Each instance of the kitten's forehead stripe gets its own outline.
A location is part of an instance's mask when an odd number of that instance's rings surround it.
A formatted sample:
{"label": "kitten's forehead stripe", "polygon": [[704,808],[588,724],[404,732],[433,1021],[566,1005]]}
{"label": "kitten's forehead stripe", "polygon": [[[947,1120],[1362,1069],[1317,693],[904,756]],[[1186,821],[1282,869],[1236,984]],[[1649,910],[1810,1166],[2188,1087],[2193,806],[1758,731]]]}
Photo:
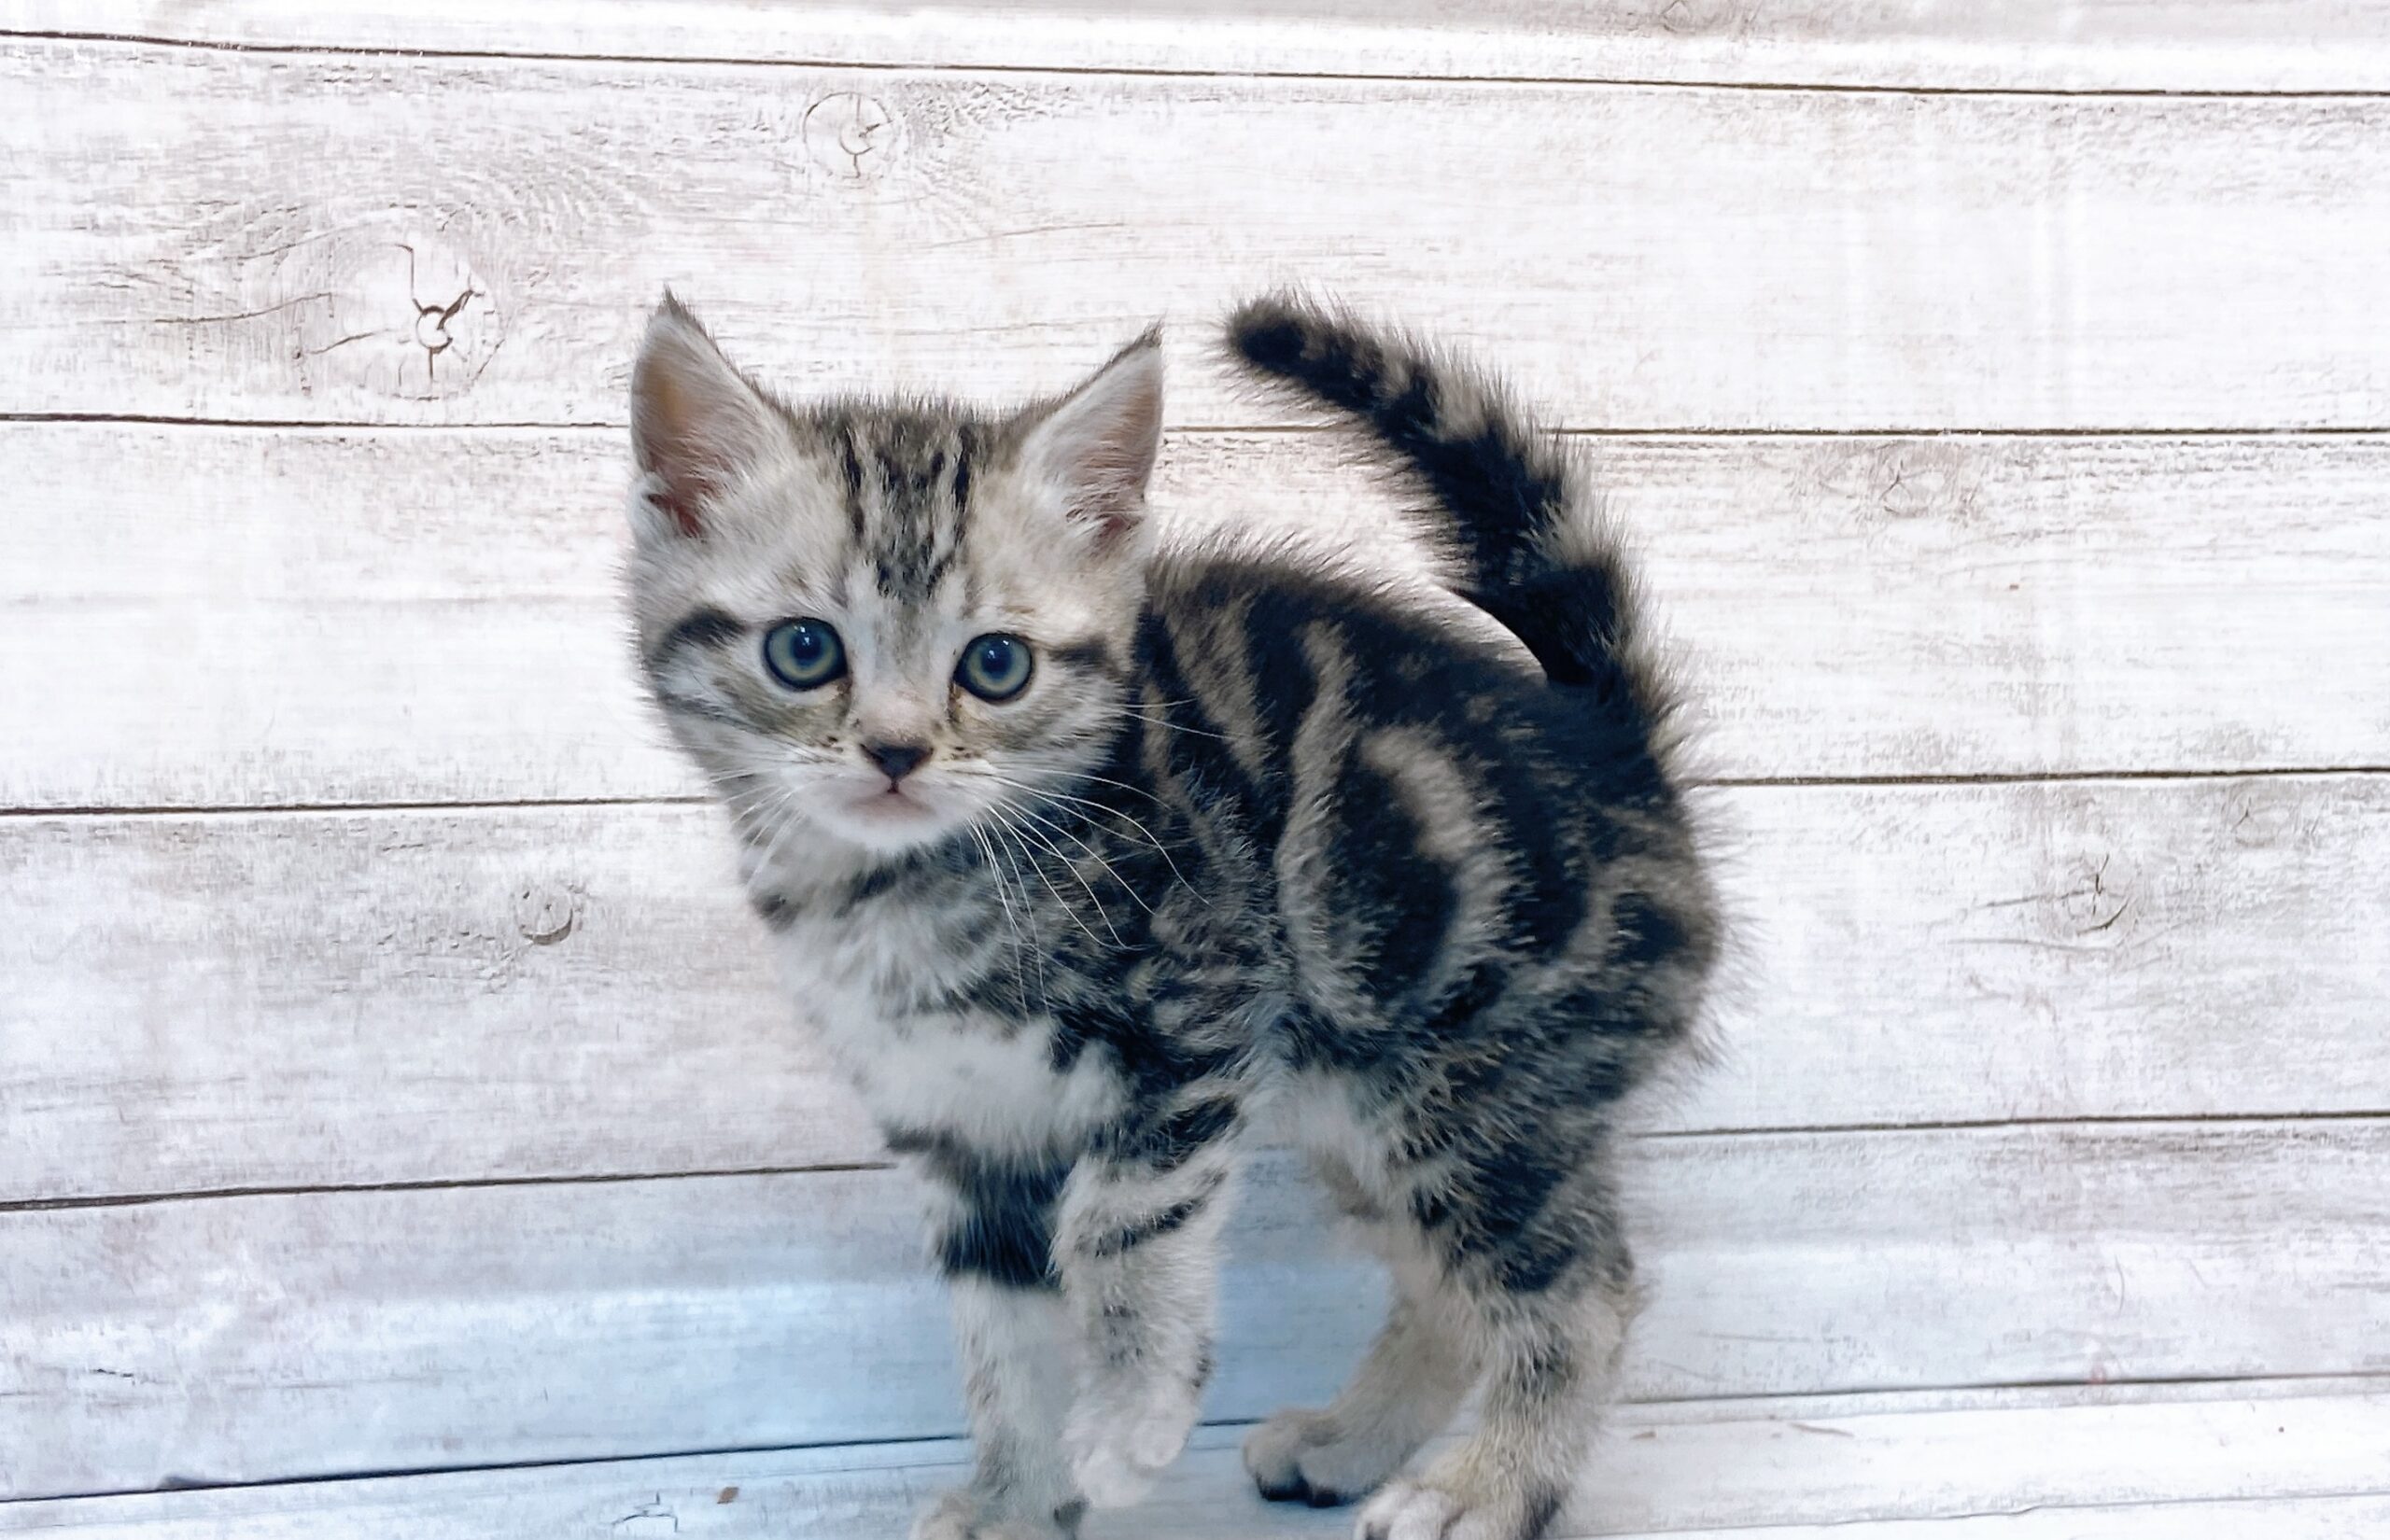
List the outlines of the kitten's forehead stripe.
{"label": "kitten's forehead stripe", "polygon": [[956,442],[951,463],[950,501],[955,511],[958,539],[970,512],[970,493],[975,458],[979,452],[978,434],[976,425],[965,420],[955,424]]}
{"label": "kitten's forehead stripe", "polygon": [[852,543],[860,547],[867,542],[867,532],[864,496],[864,469],[856,441],[856,427],[851,420],[841,419],[836,426],[845,502]]}
{"label": "kitten's forehead stripe", "polygon": [[848,412],[836,424],[843,468],[851,489],[850,531],[853,553],[868,564],[874,583],[889,597],[912,606],[931,602],[952,574],[966,570],[964,545],[970,512],[969,493],[985,440],[982,427],[935,409],[885,407]]}

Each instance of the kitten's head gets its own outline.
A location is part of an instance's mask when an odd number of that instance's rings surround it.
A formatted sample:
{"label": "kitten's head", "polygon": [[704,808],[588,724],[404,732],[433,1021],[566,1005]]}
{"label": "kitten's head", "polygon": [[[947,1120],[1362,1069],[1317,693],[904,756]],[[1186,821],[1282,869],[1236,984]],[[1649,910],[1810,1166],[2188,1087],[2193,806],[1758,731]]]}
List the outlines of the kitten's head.
{"label": "kitten's head", "polygon": [[1144,593],[1144,491],[1159,442],[1162,363],[1156,335],[1148,332],[1069,394],[999,416],[940,402],[832,402],[806,409],[779,402],[732,367],[692,315],[668,296],[651,322],[634,373],[630,419],[638,470],[629,579],[641,665],[677,737],[748,819],[888,854],[942,838],[1096,767],[1127,709],[1127,664]]}

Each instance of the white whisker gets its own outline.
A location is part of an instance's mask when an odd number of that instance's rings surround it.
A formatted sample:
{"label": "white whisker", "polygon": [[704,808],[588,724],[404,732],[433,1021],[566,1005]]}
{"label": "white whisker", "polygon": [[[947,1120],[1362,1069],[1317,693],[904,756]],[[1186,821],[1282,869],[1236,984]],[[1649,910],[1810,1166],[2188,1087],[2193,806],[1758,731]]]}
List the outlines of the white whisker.
{"label": "white whisker", "polygon": [[1147,725],[1167,731],[1213,739],[1225,743],[1230,741],[1226,735],[1191,727],[1146,714],[1133,704],[1123,702],[1113,707],[1123,714],[1135,717]]}
{"label": "white whisker", "polygon": [[[1069,839],[1076,845],[1102,867],[1149,917],[1153,912],[1149,904],[1104,856],[1086,841],[1061,823],[1047,819],[1031,808],[1019,804],[1012,804],[1010,809],[1033,819],[1048,832]],[[1089,886],[1081,875],[1082,887]],[[1094,897],[1093,889],[1090,887],[1090,897]]]}
{"label": "white whisker", "polygon": [[[1099,916],[1104,921],[1116,947],[1125,945],[1114,928],[1098,896],[1059,849],[1031,828],[1013,821],[1007,815],[1007,811],[1019,811],[1000,805],[990,810],[1027,845],[1033,845],[1054,857],[1086,889]],[[1032,858],[1031,864],[1068,917],[1086,933],[1092,944],[1100,946],[1104,944],[1044,872],[1042,864]]]}
{"label": "white whisker", "polygon": [[[1090,809],[1096,815],[1111,815],[1129,824],[1168,864],[1175,880],[1203,897],[1187,877],[1171,853],[1172,847],[1155,835],[1150,829],[1135,817],[1109,805],[986,772],[984,777],[998,784],[1047,801]],[[1169,805],[1137,788],[1102,777],[1081,774],[1080,778],[1139,792],[1168,811]],[[1105,868],[1151,914],[1151,907],[1106,861]],[[1118,833],[1118,830],[1110,830],[1101,817],[1084,817],[1082,821],[1101,831]],[[1090,849],[1089,853],[1100,861],[1104,860],[1100,854]]]}
{"label": "white whisker", "polygon": [[1026,985],[1021,958],[1024,940],[1002,873],[997,867],[995,853],[986,833],[975,824],[966,829],[979,848],[989,875],[994,885],[1013,939],[1011,961],[1016,980],[1016,991],[1023,1010],[1027,1010]]}

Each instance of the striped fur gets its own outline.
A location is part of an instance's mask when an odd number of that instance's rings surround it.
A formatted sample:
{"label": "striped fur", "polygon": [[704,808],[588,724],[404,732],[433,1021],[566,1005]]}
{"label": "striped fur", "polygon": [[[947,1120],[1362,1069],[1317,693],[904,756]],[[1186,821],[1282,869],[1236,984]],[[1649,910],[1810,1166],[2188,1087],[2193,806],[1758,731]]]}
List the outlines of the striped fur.
{"label": "striped fur", "polygon": [[[1571,465],[1481,376],[1347,317],[1272,300],[1239,311],[1230,342],[1255,368],[1357,414],[1418,480],[1462,559],[1461,592],[1523,639],[1541,670],[1359,582],[1277,559],[1167,554],[1149,538],[1142,497],[1160,424],[1160,353],[1146,337],[1070,396],[999,415],[938,402],[782,405],[737,373],[677,305],[658,313],[634,385],[640,493],[629,584],[643,670],[673,732],[721,791],[741,836],[746,880],[796,1001],[935,1193],[934,1255],[953,1280],[979,1460],[973,1481],[921,1519],[926,1540],[1020,1540],[1073,1533],[1085,1505],[1129,1502],[1185,1441],[1212,1361],[1213,1259],[1244,1131],[1273,1103],[1314,1151],[1327,1186],[1385,1255],[1398,1281],[1396,1314],[1343,1398],[1258,1429],[1247,1458],[1264,1495],[1319,1503],[1362,1498],[1361,1535],[1528,1540],[1556,1511],[1611,1379],[1636,1293],[1610,1167],[1617,1102],[1690,1039],[1719,939],[1711,896],[1670,763],[1667,693],[1636,640],[1632,592]],[[853,665],[835,685],[793,693],[763,663],[762,637],[800,616],[837,628]],[[992,631],[1024,637],[1037,663],[1022,694],[991,704],[956,682],[963,644]],[[1404,1463],[1482,1382],[1483,1427],[1452,1454],[1405,1477]],[[926,755],[897,793],[868,754],[893,734]],[[1076,1382],[1050,1388],[1058,1332],[1074,1347]]]}

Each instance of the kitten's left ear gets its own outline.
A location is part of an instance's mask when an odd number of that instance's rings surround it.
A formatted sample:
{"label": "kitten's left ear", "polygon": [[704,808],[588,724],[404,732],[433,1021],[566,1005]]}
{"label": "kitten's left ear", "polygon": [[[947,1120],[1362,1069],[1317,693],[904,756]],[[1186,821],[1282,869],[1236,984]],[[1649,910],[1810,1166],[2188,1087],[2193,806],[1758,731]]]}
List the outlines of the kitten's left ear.
{"label": "kitten's left ear", "polygon": [[1090,379],[1031,422],[1022,443],[1022,462],[1033,476],[1063,488],[1068,517],[1092,530],[1099,549],[1112,549],[1137,529],[1144,513],[1146,489],[1158,454],[1161,426],[1163,370],[1160,328],[1155,326],[1124,348]]}
{"label": "kitten's left ear", "polygon": [[777,428],[775,410],[759,390],[728,361],[695,316],[668,291],[648,326],[633,372],[630,417],[636,462],[648,480],[640,506],[669,516],[642,526],[642,534],[700,536],[712,502],[762,457]]}

